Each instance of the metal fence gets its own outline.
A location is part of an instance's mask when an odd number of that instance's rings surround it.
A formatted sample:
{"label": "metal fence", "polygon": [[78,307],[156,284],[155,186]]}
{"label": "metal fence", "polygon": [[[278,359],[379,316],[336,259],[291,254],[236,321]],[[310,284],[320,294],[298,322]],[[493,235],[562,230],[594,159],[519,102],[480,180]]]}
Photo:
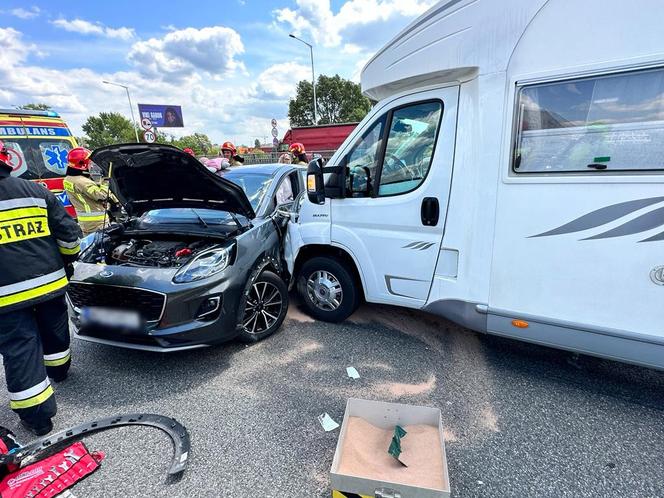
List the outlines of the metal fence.
{"label": "metal fence", "polygon": [[[285,152],[269,152],[271,153],[259,154],[245,154],[242,156],[245,160],[244,164],[247,165],[278,163],[278,158]],[[337,150],[322,150],[320,151],[315,151],[307,152],[307,157],[311,160],[315,154],[319,154],[326,162]]]}

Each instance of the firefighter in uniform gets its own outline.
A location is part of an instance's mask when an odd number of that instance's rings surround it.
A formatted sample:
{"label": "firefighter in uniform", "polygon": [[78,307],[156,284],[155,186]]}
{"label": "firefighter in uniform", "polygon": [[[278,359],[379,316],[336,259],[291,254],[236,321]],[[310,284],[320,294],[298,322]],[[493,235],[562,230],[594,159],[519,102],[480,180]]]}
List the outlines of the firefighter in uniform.
{"label": "firefighter in uniform", "polygon": [[7,149],[0,143],[0,350],[3,360],[11,409],[17,413],[25,427],[36,435],[44,435],[52,430],[51,418],[56,414],[56,403],[49,377],[57,382],[65,380],[71,363],[67,308],[64,296],[69,276],[73,271],[72,263],[78,255],[81,232],[77,224],[66,212],[61,202],[49,191],[37,183],[11,176]]}
{"label": "firefighter in uniform", "polygon": [[244,158],[237,154],[237,150],[232,142],[226,141],[221,145],[220,149],[221,155],[229,161],[230,166],[241,166],[244,162]]}
{"label": "firefighter in uniform", "polygon": [[292,164],[301,165],[307,165],[308,163],[304,145],[298,142],[290,144],[289,151],[293,156],[292,160]]}
{"label": "firefighter in uniform", "polygon": [[77,213],[77,218],[84,236],[104,228],[106,219],[106,200],[114,200],[113,195],[109,196],[108,187],[99,185],[90,178],[89,172],[91,151],[81,147],[71,149],[68,154],[68,166],[63,184],[69,198]]}

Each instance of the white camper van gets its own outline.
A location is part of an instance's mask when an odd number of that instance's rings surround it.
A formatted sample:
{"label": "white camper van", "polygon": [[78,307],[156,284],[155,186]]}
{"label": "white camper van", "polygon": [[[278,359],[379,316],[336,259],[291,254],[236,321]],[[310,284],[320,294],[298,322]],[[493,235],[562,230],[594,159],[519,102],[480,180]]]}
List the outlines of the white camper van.
{"label": "white camper van", "polygon": [[432,7],[369,60],[361,75],[363,92],[378,103],[319,173],[310,165],[308,201],[301,202],[298,221],[290,224],[286,256],[306,306],[319,320],[340,321],[349,316],[361,300],[422,309],[448,318],[471,329],[664,369],[664,33],[662,0],[446,0]]}

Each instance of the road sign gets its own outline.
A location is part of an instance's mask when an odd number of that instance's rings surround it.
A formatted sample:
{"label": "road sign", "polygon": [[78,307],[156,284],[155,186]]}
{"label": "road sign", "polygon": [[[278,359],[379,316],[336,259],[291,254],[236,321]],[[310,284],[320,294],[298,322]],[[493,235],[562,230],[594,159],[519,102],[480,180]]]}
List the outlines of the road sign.
{"label": "road sign", "polygon": [[272,128],[271,132],[272,136],[276,138],[278,135],[278,131],[276,127],[274,128]]}
{"label": "road sign", "polygon": [[145,142],[150,143],[150,144],[155,142],[156,140],[156,134],[151,130],[147,130],[143,132],[143,137],[145,141]]}
{"label": "road sign", "polygon": [[276,148],[278,146],[280,142],[278,138],[275,137],[273,140],[273,144]]}
{"label": "road sign", "polygon": [[271,126],[274,128],[278,127],[277,126],[277,120],[273,118],[271,121]]}
{"label": "road sign", "polygon": [[145,130],[150,130],[152,127],[152,123],[150,119],[148,118],[142,118],[141,123],[141,127]]}

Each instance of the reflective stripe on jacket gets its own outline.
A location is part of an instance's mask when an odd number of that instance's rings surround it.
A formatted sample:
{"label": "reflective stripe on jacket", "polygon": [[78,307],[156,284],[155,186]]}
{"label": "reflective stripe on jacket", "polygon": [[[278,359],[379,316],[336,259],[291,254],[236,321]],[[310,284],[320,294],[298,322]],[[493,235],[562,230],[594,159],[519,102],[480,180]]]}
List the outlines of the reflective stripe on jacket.
{"label": "reflective stripe on jacket", "polygon": [[39,184],[10,176],[7,170],[0,166],[0,269],[0,314],[16,309],[32,305],[64,293],[67,283],[64,264],[75,259],[79,251],[81,231],[75,222],[66,212],[61,202],[50,192]]}

